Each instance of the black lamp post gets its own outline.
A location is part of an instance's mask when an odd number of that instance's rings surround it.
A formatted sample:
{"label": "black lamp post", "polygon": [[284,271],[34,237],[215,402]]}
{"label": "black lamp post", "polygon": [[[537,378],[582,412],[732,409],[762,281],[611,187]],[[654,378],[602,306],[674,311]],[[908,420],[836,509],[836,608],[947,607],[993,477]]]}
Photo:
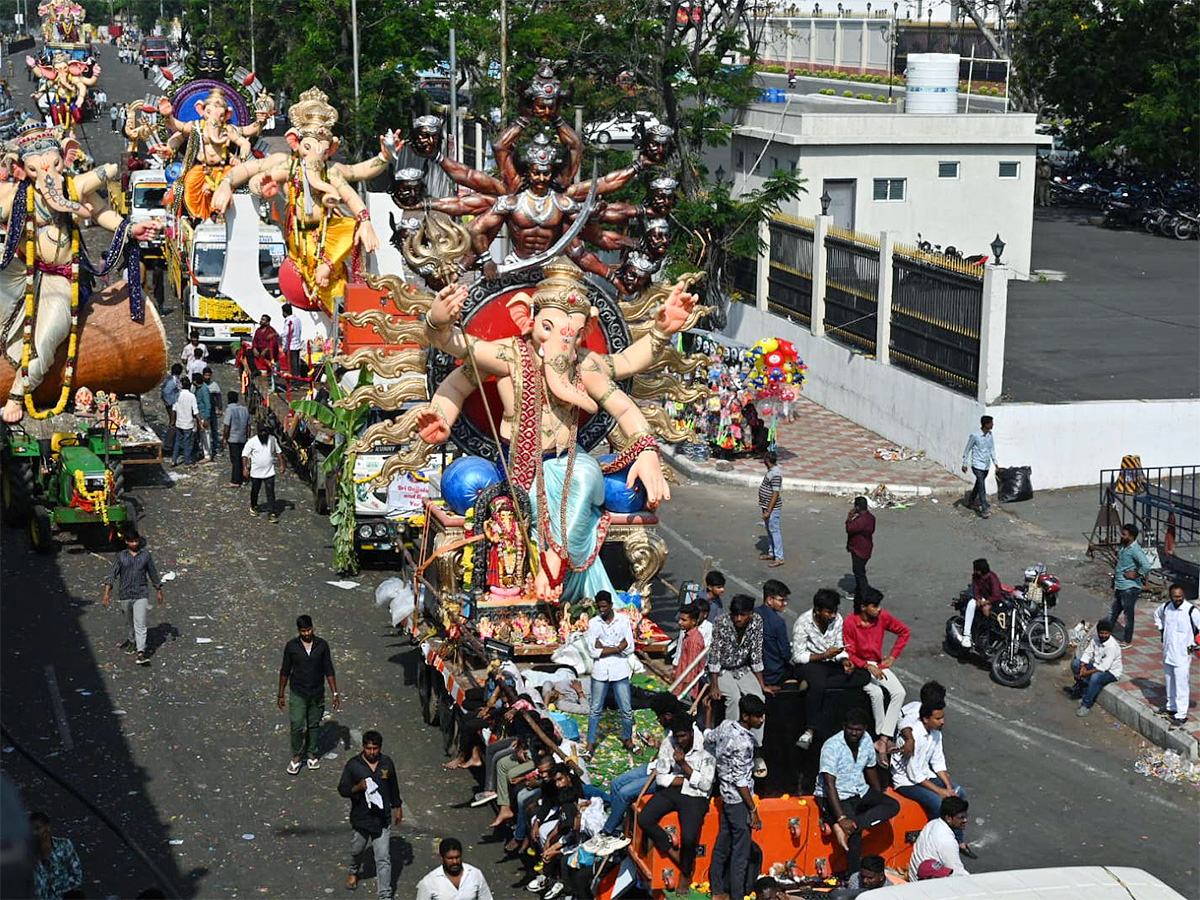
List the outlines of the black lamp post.
{"label": "black lamp post", "polygon": [[931,42],[932,40],[932,22],[933,10],[932,8],[928,11],[927,26],[927,52],[932,52]]}
{"label": "black lamp post", "polygon": [[993,262],[996,266],[1001,264],[1001,257],[1006,245],[997,232],[995,239],[991,242],[990,247],[992,251],[993,258]]}
{"label": "black lamp post", "polygon": [[896,50],[898,34],[898,1],[893,3],[893,16],[891,24],[889,64],[889,79],[888,92],[889,104],[892,100],[893,94],[894,70]]}
{"label": "black lamp post", "polygon": [[718,185],[722,184],[726,173],[723,166],[718,165],[718,166],[714,173],[715,179]]}
{"label": "black lamp post", "polygon": [[828,212],[832,199],[828,194],[827,190],[823,190],[823,192],[819,199],[821,204],[821,212],[822,216],[828,215]]}

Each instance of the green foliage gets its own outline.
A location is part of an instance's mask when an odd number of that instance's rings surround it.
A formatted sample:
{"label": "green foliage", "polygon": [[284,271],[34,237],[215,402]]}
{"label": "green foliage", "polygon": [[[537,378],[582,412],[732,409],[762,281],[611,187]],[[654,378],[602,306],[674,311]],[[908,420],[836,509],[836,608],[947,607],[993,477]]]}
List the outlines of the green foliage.
{"label": "green foliage", "polygon": [[[349,443],[357,437],[367,418],[369,407],[361,405],[352,409],[340,408],[333,405],[346,396],[337,381],[332,365],[325,362],[325,384],[328,396],[325,402],[305,399],[291,401],[290,408],[299,414],[311,417],[338,434],[337,445],[323,461],[322,471],[326,473],[340,470],[336,496],[331,504],[330,520],[334,528],[334,550],[333,567],[336,571],[351,574],[357,573],[359,566],[354,540],[354,531],[356,523],[354,473],[356,455],[348,451]],[[359,373],[358,386],[369,384],[373,376],[369,370],[363,369]]]}
{"label": "green foliage", "polygon": [[1193,171],[1200,161],[1197,139],[1200,126],[1200,99],[1196,87],[1200,79],[1200,2],[1194,0],[1032,0],[1024,5],[1018,28],[1014,29],[1014,68],[1020,93],[1037,98],[1043,111],[1072,121],[1067,130],[1071,144],[1097,157],[1120,156],[1140,162],[1153,171],[1177,168]]}

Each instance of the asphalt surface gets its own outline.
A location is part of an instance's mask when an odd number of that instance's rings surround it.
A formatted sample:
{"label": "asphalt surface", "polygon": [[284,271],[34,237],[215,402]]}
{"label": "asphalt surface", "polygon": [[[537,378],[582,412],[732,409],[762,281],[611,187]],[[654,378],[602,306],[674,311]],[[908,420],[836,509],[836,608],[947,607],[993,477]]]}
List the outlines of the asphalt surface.
{"label": "asphalt surface", "polygon": [[[378,727],[398,767],[407,816],[392,838],[398,896],[412,896],[417,878],[436,864],[434,846],[446,834],[465,839],[468,860],[483,869],[498,897],[525,896],[513,886],[519,872],[493,845],[479,845],[490,811],[454,808],[471,796],[468,777],[444,771],[440,732],[420,724],[413,680],[417,653],[372,604],[373,590],[391,571],[370,569],[348,590],[332,585],[330,527],[307,509],[307,489],[288,473],[278,487],[285,509],[279,526],[248,517],[246,492],[224,487],[225,465],[130,474],[130,488],[141,509],[140,525],[162,572],[172,572],[165,606],[151,611],[152,666],[139,669],[115,645],[124,638],[121,616],[97,603],[111,555],[62,540],[53,557],[34,556],[20,530],[0,531],[0,595],[3,599],[0,699],[4,725],[24,745],[101,806],[156,863],[181,895],[191,897],[309,897],[341,893],[349,829],[336,782],[363,729]],[[914,640],[897,665],[912,697],[924,678],[937,677],[951,688],[947,740],[951,771],[972,795],[971,839],[981,853],[971,870],[1076,864],[1143,866],[1192,898],[1197,892],[1195,790],[1135,774],[1141,739],[1100,711],[1080,720],[1058,691],[1066,664],[1040,665],[1031,688],[1017,692],[995,686],[982,669],[950,659],[939,649],[949,599],[966,580],[972,559],[984,554],[1008,580],[1032,561],[1043,561],[1064,580],[1062,618],[1095,620],[1106,608],[1102,571],[1083,557],[1083,538],[1095,514],[1095,496],[1083,491],[1039,495],[1045,526],[1001,512],[984,522],[928,498],[905,510],[882,511],[870,579],[886,592],[888,607],[914,628]],[[676,487],[661,530],[671,550],[664,575],[673,585],[700,575],[706,555],[731,578],[731,589],[757,591],[768,572],[757,558],[763,537],[753,491],[687,484]],[[287,715],[273,706],[279,658],[298,613],[312,614],[319,633],[331,642],[344,706],[324,727],[322,769],[289,777]],[[106,826],[3,742],[0,763],[29,807],[46,809],[81,851],[88,896],[132,896],[156,880]],[[769,572],[791,584],[797,613],[818,586],[849,582],[842,526],[847,500],[790,494],[785,499],[786,566]],[[113,63],[103,76],[111,97],[140,96],[141,77]],[[175,348],[182,341],[181,316],[171,300],[164,318]],[[105,125],[91,137],[100,161],[111,159]],[[665,591],[656,600],[656,617],[670,619],[673,602]],[[152,422],[163,423],[157,397],[145,401]],[[233,369],[218,365],[217,381],[228,388]]]}

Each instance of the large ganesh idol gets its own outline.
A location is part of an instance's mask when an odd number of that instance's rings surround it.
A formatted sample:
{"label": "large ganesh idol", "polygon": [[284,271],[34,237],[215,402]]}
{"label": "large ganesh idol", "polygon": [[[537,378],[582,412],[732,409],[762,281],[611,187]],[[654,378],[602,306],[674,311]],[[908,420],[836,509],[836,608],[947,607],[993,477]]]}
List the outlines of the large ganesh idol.
{"label": "large ganesh idol", "polygon": [[382,139],[380,154],[354,165],[330,162],[340,143],[332,132],[340,116],[323,92],[313,87],[300,95],[300,100],[289,108],[288,117],[292,126],[285,134],[291,153],[280,153],[239,163],[228,172],[212,198],[212,210],[221,213],[228,208],[235,188],[249,182],[252,191],[268,199],[281,195],[285,208],[284,229],[289,258],[281,272],[280,283],[288,302],[302,309],[321,309],[331,314],[347,283],[359,266],[358,254],[375,252],[379,244],[368,212],[352,183],[374,178],[386,171],[393,157]]}
{"label": "large ganesh idol", "polygon": [[[451,285],[440,290],[425,314],[425,339],[437,349],[465,361],[441,381],[429,404],[398,420],[368,429],[352,449],[360,453],[378,442],[398,442],[402,432],[415,428],[421,442],[410,449],[408,463],[424,457],[432,446],[445,440],[482,379],[493,378],[503,407],[499,429],[502,463],[510,484],[528,493],[533,502],[538,555],[534,585],[539,598],[571,601],[613,587],[598,554],[605,535],[605,472],[627,471],[626,486],[642,482],[651,510],[671,495],[663,473],[656,436],[643,411],[618,383],[654,368],[674,334],[696,319],[696,298],[681,282],[667,290],[650,329],[620,352],[599,353],[585,346],[598,314],[581,270],[565,255],[546,264],[532,294],[520,290],[506,302],[517,336],[490,340],[479,339],[458,325],[468,293],[467,287]],[[623,450],[605,469],[580,446],[580,421],[603,410],[615,423]]]}
{"label": "large ganesh idol", "polygon": [[89,66],[81,61],[73,60],[63,50],[55,50],[50,56],[49,65],[42,64],[32,57],[26,57],[27,64],[41,81],[33,96],[40,109],[44,109],[52,124],[73,132],[75,127],[82,119],[82,112],[89,88],[97,82],[101,71],[99,64]]}
{"label": "large ganesh idol", "polygon": [[[2,413],[4,422],[18,422],[27,411],[39,419],[64,411],[76,376],[93,391],[141,392],[150,389],[162,376],[166,362],[165,336],[152,304],[146,308],[140,289],[138,242],[152,237],[160,227],[154,219],[133,225],[105,205],[99,190],[116,175],[116,165],[104,165],[75,176],[68,172],[80,153],[74,140],[62,141],[53,129],[35,125],[22,128],[5,160],[13,180],[0,183],[0,223],[7,229],[0,266],[0,309],[6,365],[0,365],[0,395],[6,398]],[[93,265],[80,238],[80,226],[88,220],[115,234],[102,263]],[[92,277],[106,275],[124,258],[127,262],[129,313],[123,313],[125,284],[120,283],[91,297]],[[38,408],[35,393],[51,401],[49,408]]]}

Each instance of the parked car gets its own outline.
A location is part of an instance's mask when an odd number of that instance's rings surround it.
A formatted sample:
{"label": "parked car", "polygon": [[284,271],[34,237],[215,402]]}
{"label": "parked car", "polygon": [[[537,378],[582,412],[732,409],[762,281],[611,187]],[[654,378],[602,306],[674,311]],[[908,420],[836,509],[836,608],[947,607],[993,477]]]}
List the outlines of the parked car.
{"label": "parked car", "polygon": [[606,119],[586,125],[583,130],[583,137],[588,141],[601,144],[618,143],[634,143],[637,139],[639,129],[658,124],[658,119],[649,111],[638,111],[631,113],[621,113]]}

